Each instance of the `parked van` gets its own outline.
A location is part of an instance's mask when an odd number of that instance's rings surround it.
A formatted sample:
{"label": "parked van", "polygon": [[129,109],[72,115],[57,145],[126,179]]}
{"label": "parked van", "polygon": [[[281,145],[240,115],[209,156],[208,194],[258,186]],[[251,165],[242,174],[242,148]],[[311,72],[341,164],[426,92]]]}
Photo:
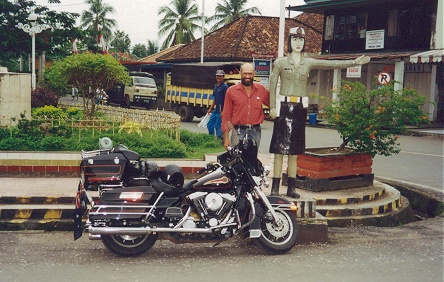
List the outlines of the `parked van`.
{"label": "parked van", "polygon": [[133,105],[136,106],[141,106],[147,109],[151,108],[152,104],[156,103],[158,95],[157,88],[153,75],[149,73],[145,72],[130,72],[131,82],[126,85],[120,85],[108,91],[109,99],[109,103],[116,103],[121,105],[122,107],[129,108]]}

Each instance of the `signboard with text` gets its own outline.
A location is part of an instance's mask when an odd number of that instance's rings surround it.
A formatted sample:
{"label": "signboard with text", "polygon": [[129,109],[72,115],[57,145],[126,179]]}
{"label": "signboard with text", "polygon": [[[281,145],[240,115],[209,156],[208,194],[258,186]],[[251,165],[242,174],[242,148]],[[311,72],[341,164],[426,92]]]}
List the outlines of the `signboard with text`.
{"label": "signboard with text", "polygon": [[360,78],[361,76],[361,66],[359,65],[360,66],[349,67],[347,68],[346,77],[349,78]]}
{"label": "signboard with text", "polygon": [[258,76],[270,76],[271,72],[271,59],[254,59],[253,61],[254,65],[255,75]]}
{"label": "signboard with text", "polygon": [[366,50],[375,49],[383,49],[384,47],[384,40],[385,30],[383,29],[379,30],[375,30],[367,31],[366,34],[366,44],[365,48]]}

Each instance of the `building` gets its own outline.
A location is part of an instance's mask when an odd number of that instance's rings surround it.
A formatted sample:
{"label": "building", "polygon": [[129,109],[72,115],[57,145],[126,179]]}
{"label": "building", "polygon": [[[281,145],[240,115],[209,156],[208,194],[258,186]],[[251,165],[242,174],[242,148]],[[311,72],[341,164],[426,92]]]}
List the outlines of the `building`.
{"label": "building", "polygon": [[[289,10],[322,15],[324,19],[324,27],[322,35],[321,54],[316,58],[327,59],[353,59],[360,55],[366,55],[371,57],[371,63],[362,67],[360,78],[347,78],[346,70],[319,71],[315,82],[318,86],[315,92],[319,95],[331,95],[331,90],[335,84],[340,83],[340,79],[359,80],[370,88],[380,73],[388,74],[390,79],[397,80],[399,89],[408,85],[427,97],[428,101],[422,110],[430,113],[429,120],[438,123],[443,123],[444,115],[443,108],[444,98],[444,70],[443,66],[444,44],[443,0],[334,0],[305,0],[305,5],[288,7]],[[311,38],[307,37],[307,43]]]}
{"label": "building", "polygon": [[[246,16],[206,35],[204,39],[204,62],[252,62],[254,57],[265,57],[275,59],[278,53],[278,41],[279,21],[279,17]],[[171,69],[171,64],[192,63],[199,63],[201,59],[201,39],[198,39],[188,44],[173,46],[148,57],[135,61],[120,62],[130,70],[151,72],[155,76],[157,84],[162,86],[166,80],[166,75]],[[306,51],[313,54],[319,54],[321,50],[321,45],[323,25],[323,15],[304,13],[294,18],[289,18],[285,19],[285,34],[288,34],[290,28],[295,27],[303,27],[308,35],[311,39],[306,46]],[[287,48],[287,38],[285,38],[285,51]]]}

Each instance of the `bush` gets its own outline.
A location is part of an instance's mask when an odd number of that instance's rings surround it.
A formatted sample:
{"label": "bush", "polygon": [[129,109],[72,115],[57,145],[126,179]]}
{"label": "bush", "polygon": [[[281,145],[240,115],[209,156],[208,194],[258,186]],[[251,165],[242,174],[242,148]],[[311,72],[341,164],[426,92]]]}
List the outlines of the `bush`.
{"label": "bush", "polygon": [[[17,121],[18,126],[5,129],[0,129],[0,150],[29,151],[71,151],[78,152],[82,150],[87,151],[95,150],[99,149],[99,138],[108,137],[113,141],[114,147],[118,144],[125,144],[129,149],[138,153],[142,158],[201,158],[207,153],[222,152],[223,148],[221,141],[213,136],[201,133],[194,133],[185,130],[181,130],[182,142],[176,140],[164,132],[157,132],[143,131],[141,135],[138,134],[139,128],[136,123],[127,123],[127,125],[132,125],[124,128],[119,132],[102,131],[94,130],[94,135],[92,129],[72,130],[68,121],[63,118],[79,118],[83,117],[83,112],[75,108],[70,108],[64,112],[60,109],[52,106],[44,106],[44,107],[33,109],[32,120],[27,120],[25,116],[21,114],[21,119]],[[42,117],[50,118],[46,122]]]}
{"label": "bush", "polygon": [[66,142],[66,138],[59,136],[44,136],[39,143],[38,150],[41,151],[64,151],[68,148]]}
{"label": "bush", "polygon": [[63,110],[52,105],[47,105],[45,106],[33,109],[32,112],[32,116],[33,118],[44,117],[52,117],[56,118],[66,116],[65,112]]}
{"label": "bush", "polygon": [[36,87],[36,89],[31,92],[31,107],[33,108],[42,107],[46,105],[51,105],[55,107],[58,105],[58,100],[59,98],[57,94],[56,94],[52,91],[46,88]]}
{"label": "bush", "polygon": [[338,91],[338,100],[327,99],[327,101],[324,105],[327,116],[328,122],[335,125],[344,142],[340,145],[339,149],[343,149],[346,145],[355,149],[356,152],[370,154],[373,158],[376,154],[387,156],[399,153],[399,148],[398,135],[406,132],[406,124],[417,125],[428,122],[426,114],[421,110],[421,106],[425,103],[425,96],[420,95],[415,89],[406,88],[401,91],[395,91],[393,82],[389,85],[369,90],[360,82],[350,82],[344,81],[341,88]]}

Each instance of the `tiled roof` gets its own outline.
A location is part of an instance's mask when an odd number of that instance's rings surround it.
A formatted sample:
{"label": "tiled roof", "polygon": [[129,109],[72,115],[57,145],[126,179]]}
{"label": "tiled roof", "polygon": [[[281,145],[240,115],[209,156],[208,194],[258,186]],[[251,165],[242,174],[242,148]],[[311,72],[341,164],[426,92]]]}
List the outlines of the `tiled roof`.
{"label": "tiled roof", "polygon": [[184,45],[185,44],[179,44],[170,47],[151,55],[138,60],[137,61],[137,62],[149,64],[153,64],[157,63],[156,59],[175,50]]}
{"label": "tiled roof", "polygon": [[[246,16],[219,29],[206,35],[204,43],[205,46],[204,61],[222,62],[223,61],[252,61],[253,54],[264,55],[272,54],[275,59],[278,53],[279,17]],[[284,53],[287,49],[287,38],[290,28],[297,27],[304,27],[306,34],[306,40],[305,51],[311,53],[319,53],[321,49],[323,25],[323,15],[303,13],[295,18],[289,18],[285,19],[285,46]],[[201,54],[201,39],[198,39],[175,50],[157,58],[157,62],[199,62]]]}

